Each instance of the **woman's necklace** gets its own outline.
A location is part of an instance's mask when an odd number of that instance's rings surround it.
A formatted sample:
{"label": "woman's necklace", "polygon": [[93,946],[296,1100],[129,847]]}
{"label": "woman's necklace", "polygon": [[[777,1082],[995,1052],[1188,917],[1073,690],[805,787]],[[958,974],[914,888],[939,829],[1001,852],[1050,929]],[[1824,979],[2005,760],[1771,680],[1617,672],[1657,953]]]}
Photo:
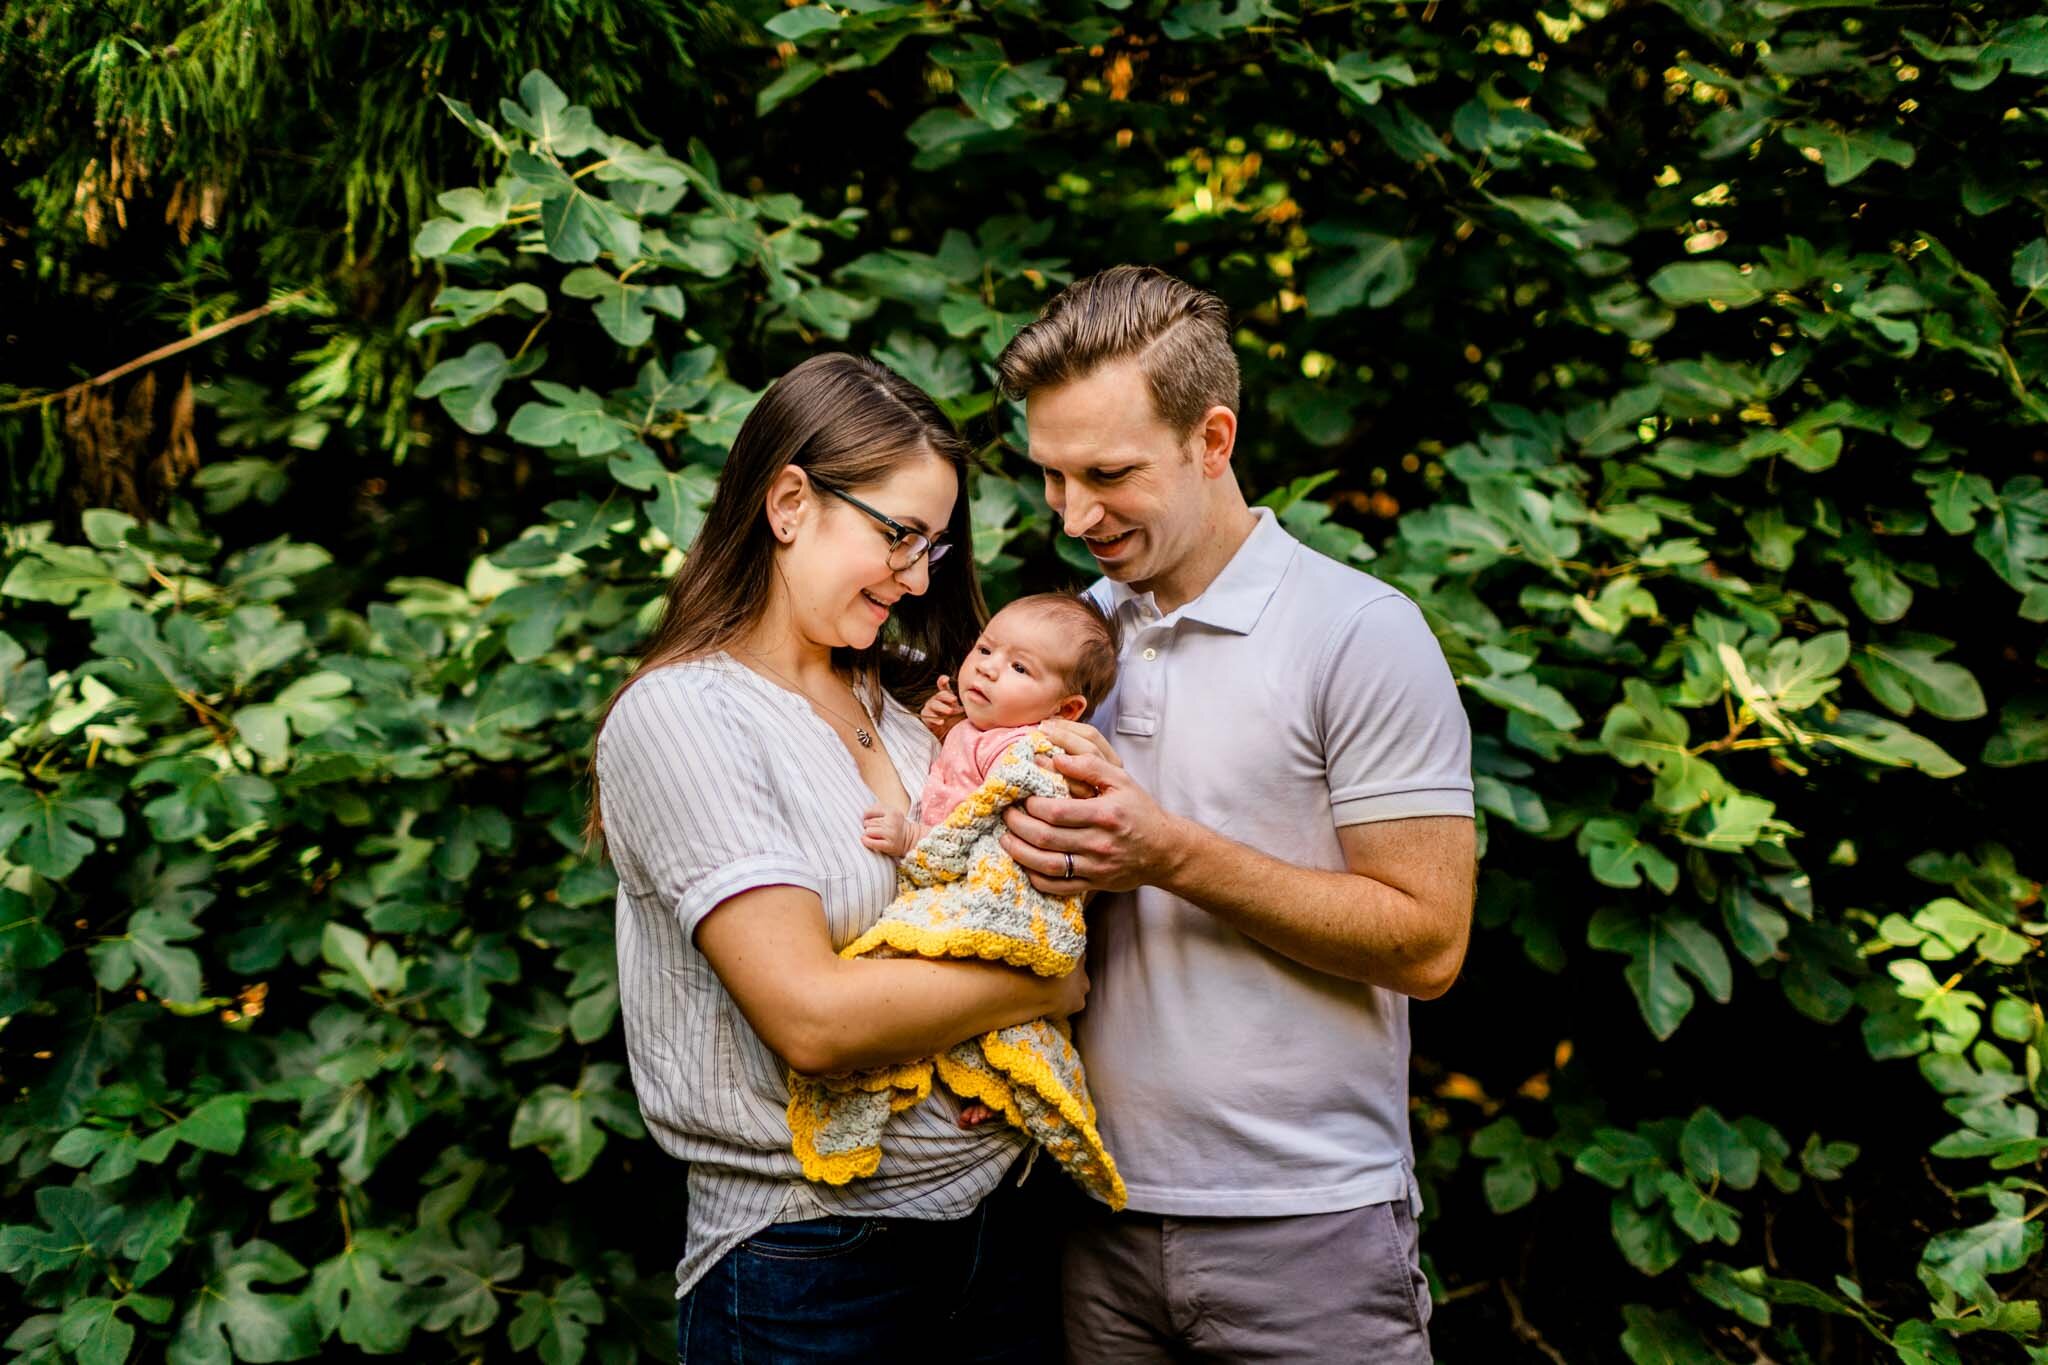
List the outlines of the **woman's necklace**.
{"label": "woman's necklace", "polygon": [[873,749],[874,738],[866,727],[846,717],[844,713],[826,706],[805,689],[784,675],[751,650],[741,647],[741,651],[789,688],[819,709],[825,711],[851,726],[857,742],[865,749]]}

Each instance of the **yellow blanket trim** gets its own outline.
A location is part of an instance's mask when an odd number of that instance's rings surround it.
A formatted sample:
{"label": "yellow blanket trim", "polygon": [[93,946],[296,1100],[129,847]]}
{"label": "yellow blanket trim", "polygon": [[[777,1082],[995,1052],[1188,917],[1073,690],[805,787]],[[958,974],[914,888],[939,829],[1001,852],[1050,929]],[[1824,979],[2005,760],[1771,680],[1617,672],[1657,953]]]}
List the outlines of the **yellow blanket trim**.
{"label": "yellow blanket trim", "polygon": [[[865,1119],[843,1107],[886,1094],[888,1113],[900,1112],[928,1098],[935,1077],[963,1099],[981,1102],[1039,1142],[1080,1184],[1117,1210],[1124,1206],[1126,1189],[1097,1129],[1097,1118],[1065,1021],[1042,1021],[985,1034],[977,1043],[983,1066],[967,1065],[949,1053],[896,1066],[822,1077],[789,1073],[791,1145],[807,1179],[837,1185],[875,1173],[881,1158],[878,1111],[867,1109]],[[899,898],[882,920],[840,951],[845,959],[878,954],[997,961],[1052,978],[1076,968],[1080,954],[1054,948],[1045,910],[1053,908],[1071,943],[1085,944],[1085,919],[1080,897],[1055,899],[1037,894],[1007,854],[984,855],[965,868],[940,866],[921,842],[899,869]],[[948,887],[960,885],[964,878],[986,891],[1038,898],[1011,902],[1029,910],[1029,940],[969,923],[942,899]],[[980,789],[956,805],[940,829],[957,830],[980,824],[1029,793],[1016,776],[1005,776],[1001,762]],[[864,1140],[872,1123],[875,1137],[849,1149],[827,1153],[818,1146],[836,1117],[843,1142],[849,1116],[857,1118],[851,1134]],[[1027,737],[1030,753],[1054,751],[1054,745],[1035,732]],[[912,923],[896,916],[918,910],[929,923]],[[1063,1065],[1074,1078],[1072,1086],[1060,1072]]]}

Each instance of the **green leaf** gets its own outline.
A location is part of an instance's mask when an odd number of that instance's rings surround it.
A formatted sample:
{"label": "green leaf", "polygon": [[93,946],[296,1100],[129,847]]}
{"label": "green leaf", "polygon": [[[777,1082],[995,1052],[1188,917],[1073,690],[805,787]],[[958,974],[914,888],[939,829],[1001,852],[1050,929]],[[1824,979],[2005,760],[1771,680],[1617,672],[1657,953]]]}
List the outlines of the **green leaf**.
{"label": "green leaf", "polygon": [[1506,709],[1532,715],[1561,730],[1576,729],[1582,722],[1582,717],[1560,691],[1538,681],[1529,671],[1534,659],[1490,645],[1481,645],[1477,652],[1493,671],[1488,677],[1463,676],[1458,680],[1462,687]]}
{"label": "green leaf", "polygon": [[2048,288],[2048,238],[2038,238],[2015,251],[2011,262],[2010,277],[2013,283],[2031,292]]}
{"label": "green leaf", "polygon": [[452,1240],[443,1229],[424,1229],[407,1237],[397,1269],[411,1287],[406,1296],[407,1307],[420,1315],[420,1326],[435,1333],[452,1327],[468,1337],[486,1330],[499,1317],[499,1296],[508,1291],[504,1282],[518,1277],[526,1260],[522,1246],[500,1244],[501,1228],[489,1217],[473,1214],[462,1219]]}
{"label": "green leaf", "polygon": [[1939,658],[1953,647],[1951,640],[1920,634],[1902,634],[1888,641],[1869,643],[1859,650],[1854,664],[1858,676],[1879,703],[1901,717],[1912,715],[1917,706],[1944,720],[1968,720],[1984,715],[1987,709],[1980,685],[1967,668]]}
{"label": "green leaf", "polygon": [[1649,288],[1665,303],[1675,307],[1708,302],[1741,308],[1764,298],[1768,280],[1732,263],[1719,261],[1680,261],[1668,264],[1654,273],[1648,281]]}
{"label": "green leaf", "polygon": [[602,136],[585,107],[570,104],[566,95],[551,79],[539,70],[528,71],[520,83],[519,92],[523,105],[504,98],[500,103],[500,113],[507,123],[532,137],[537,149],[564,157],[578,155],[586,151]]}
{"label": "green leaf", "polygon": [[559,1179],[572,1183],[586,1174],[607,1141],[599,1123],[624,1137],[639,1137],[644,1133],[634,1101],[615,1087],[622,1069],[614,1064],[598,1063],[587,1066],[575,1091],[558,1085],[543,1085],[525,1098],[515,1115],[509,1144],[515,1149],[536,1145],[549,1157]]}
{"label": "green leaf", "polygon": [[1639,1208],[1625,1195],[1616,1195],[1610,1202],[1610,1230],[1617,1247],[1631,1266],[1644,1275],[1657,1276],[1677,1264],[1684,1254],[1673,1224],[1661,1206],[1648,1209]]}
{"label": "green leaf", "polygon": [[476,343],[461,357],[443,361],[424,374],[415,392],[420,397],[438,397],[449,417],[471,434],[487,434],[496,428],[497,416],[494,404],[498,392],[506,381],[532,373],[546,358],[540,350],[510,361],[496,343]]}
{"label": "green leaf", "polygon": [[341,970],[322,974],[324,983],[374,1002],[403,991],[407,977],[407,966],[388,942],[378,942],[373,945],[361,932],[346,925],[330,922],[322,930],[320,945],[323,960]]}
{"label": "green leaf", "polygon": [[1842,1178],[1848,1166],[1856,1160],[1861,1150],[1856,1144],[1837,1141],[1823,1143],[1818,1133],[1810,1134],[1800,1154],[1800,1165],[1807,1175],[1817,1180],[1829,1181]]}
{"label": "green leaf", "polygon": [[1656,1177],[1668,1168],[1664,1157],[1653,1143],[1637,1134],[1613,1127],[1601,1127],[1593,1133],[1591,1143],[1581,1149],[1574,1161],[1574,1169],[1615,1191],[1629,1190],[1638,1205],[1647,1204],[1656,1190]]}
{"label": "green leaf", "polygon": [[1489,1161],[1482,1183],[1489,1206],[1495,1214],[1507,1213],[1532,1203],[1540,1187],[1554,1190],[1562,1179],[1553,1146],[1547,1141],[1527,1136],[1514,1118],[1500,1118],[1474,1134],[1470,1144],[1472,1154]]}
{"label": "green leaf", "polygon": [[1657,1311],[1641,1305],[1629,1304],[1622,1309],[1626,1327],[1620,1339],[1623,1350],[1633,1365],[1725,1365],[1723,1359],[1710,1348],[1694,1326],[1679,1313]]}
{"label": "green leaf", "polygon": [[323,1338],[338,1333],[342,1341],[372,1354],[392,1354],[404,1349],[420,1316],[408,1302],[404,1285],[391,1271],[400,1251],[397,1238],[379,1229],[361,1229],[341,1252],[314,1269],[309,1294]]}
{"label": "green leaf", "polygon": [[1807,154],[1823,166],[1827,185],[1838,187],[1859,176],[1879,160],[1890,161],[1902,167],[1912,167],[1915,158],[1914,147],[1909,143],[1881,132],[1843,130],[1813,121],[1803,121],[1785,126],[1779,133],[1786,143]]}
{"label": "green leaf", "polygon": [[70,1301],[64,1306],[56,1331],[56,1342],[75,1356],[80,1365],[125,1365],[134,1343],[136,1328],[116,1315],[123,1302],[95,1296]]}
{"label": "green leaf", "polygon": [[1318,267],[1308,278],[1304,288],[1309,315],[1316,317],[1330,316],[1362,305],[1379,309],[1395,301],[1413,286],[1416,268],[1430,246],[1427,239],[1394,237],[1366,230],[1321,224],[1310,231],[1311,240],[1323,248],[1343,248],[1348,255]]}
{"label": "green leaf", "polygon": [[578,454],[586,457],[605,454],[619,449],[635,438],[635,429],[609,411],[603,398],[587,388],[575,388],[547,381],[536,381],[534,388],[545,401],[529,401],[517,410],[507,428],[508,437],[538,447],[573,446]]}
{"label": "green leaf", "polygon": [[0,582],[0,596],[74,607],[73,616],[83,616],[130,604],[137,598],[105,556],[84,547],[42,543],[33,545]]}
{"label": "green leaf", "polygon": [[304,1359],[318,1351],[321,1336],[312,1300],[301,1295],[260,1292],[256,1284],[285,1284],[304,1277],[307,1269],[269,1241],[255,1240],[229,1250],[226,1236],[215,1237],[214,1248],[216,1268],[206,1284],[190,1301],[166,1353],[169,1365],[229,1365],[232,1361],[277,1362]]}
{"label": "green leaf", "polygon": [[1667,1172],[1658,1178],[1658,1188],[1665,1198],[1674,1223],[1694,1241],[1702,1243],[1717,1240],[1732,1246],[1740,1239],[1740,1222],[1736,1211],[1729,1205],[1713,1197],[1684,1176],[1674,1172]]}
{"label": "green leaf", "polygon": [[1645,873],[1656,887],[1667,894],[1675,890],[1678,872],[1677,865],[1657,847],[1640,839],[1634,822],[1617,818],[1603,818],[1589,821],[1581,827],[1576,845],[1579,852],[1586,855],[1594,878],[1603,885],[1620,888],[1641,886]]}
{"label": "green leaf", "polygon": [[1050,58],[1012,65],[997,42],[977,33],[962,36],[954,45],[932,49],[930,58],[953,73],[956,93],[973,115],[989,128],[998,131],[1010,128],[1017,120],[1019,103],[1048,103],[1058,100],[1065,88],[1065,79],[1055,73],[1056,63]]}
{"label": "green leaf", "polygon": [[127,826],[121,807],[106,798],[79,794],[90,789],[75,781],[68,781],[51,791],[18,785],[0,785],[0,855],[12,850],[8,856],[56,882],[70,877],[96,846],[95,834],[102,841],[119,837]]}
{"label": "green leaf", "polygon": [[607,252],[620,262],[630,262],[640,255],[641,235],[638,222],[614,202],[594,196],[558,164],[526,152],[514,152],[509,162],[512,173],[532,186],[541,203],[542,238],[550,256],[573,265],[590,262]]}
{"label": "green leaf", "polygon": [[1732,794],[1732,789],[1712,763],[1690,752],[1690,726],[1680,713],[1664,705],[1655,687],[1639,677],[1623,679],[1624,702],[1610,710],[1601,728],[1600,743],[1623,765],[1645,767],[1655,775],[1655,803],[1659,809],[1677,815]]}
{"label": "green leaf", "polygon": [[1915,768],[1937,778],[1953,777],[1963,772],[1963,766],[1930,740],[1889,719],[1860,711],[1843,711],[1832,721],[1814,721],[1815,739],[1877,764]]}
{"label": "green leaf", "polygon": [[599,267],[586,267],[570,272],[559,285],[564,296],[593,300],[593,311],[604,331],[622,346],[635,347],[649,341],[655,312],[679,321],[685,312],[682,291],[674,285],[629,284]]}
{"label": "green leaf", "polygon": [[1993,767],[2012,767],[2048,760],[2048,694],[2031,693],[2007,702],[1999,712],[2000,729],[1986,741],[1981,757],[1982,762]]}
{"label": "green leaf", "polygon": [[766,21],[763,27],[777,36],[791,42],[798,42],[817,33],[833,31],[841,26],[842,21],[839,15],[820,5],[805,5],[797,8],[784,10]]}
{"label": "green leaf", "polygon": [[1691,1178],[1700,1184],[1710,1186],[1725,1184],[1740,1191],[1755,1186],[1760,1170],[1760,1152],[1742,1133],[1711,1108],[1701,1107],[1689,1118],[1680,1136],[1680,1155]]}
{"label": "green leaf", "polygon": [[519,1312],[507,1332],[514,1347],[520,1350],[536,1349],[545,1365],[578,1365],[584,1356],[589,1327],[606,1321],[604,1304],[590,1281],[580,1274],[567,1278],[550,1293],[529,1289],[518,1297]]}
{"label": "green leaf", "polygon": [[1942,1232],[1929,1241],[1921,1257],[1921,1271],[1968,1300],[1995,1296],[1988,1282],[1989,1277],[2020,1270],[2038,1254],[2043,1244],[2043,1229],[2039,1221],[2026,1215],[2024,1196],[2012,1190],[1994,1189],[1986,1192],[1995,1212],[1989,1220],[1969,1227]]}
{"label": "green leaf", "polygon": [[178,1140],[203,1150],[231,1156],[239,1151],[245,1139],[247,1112],[253,1097],[248,1094],[224,1094],[208,1099],[170,1129]]}
{"label": "green leaf", "polygon": [[1732,996],[1732,967],[1722,946],[1713,934],[1687,915],[1669,912],[1642,917],[1611,905],[1596,912],[1589,925],[1587,943],[1597,949],[1629,954],[1631,961],[1624,973],[1647,1024],[1658,1039],[1670,1038],[1692,1007],[1695,994],[1680,972],[1688,973],[1718,1002],[1726,1003]]}
{"label": "green leaf", "polygon": [[202,979],[200,960],[194,951],[174,945],[200,938],[203,932],[181,911],[141,908],[130,914],[124,935],[103,940],[88,950],[95,980],[106,990],[123,989],[139,975],[144,989],[168,1001],[192,1001],[201,997]]}

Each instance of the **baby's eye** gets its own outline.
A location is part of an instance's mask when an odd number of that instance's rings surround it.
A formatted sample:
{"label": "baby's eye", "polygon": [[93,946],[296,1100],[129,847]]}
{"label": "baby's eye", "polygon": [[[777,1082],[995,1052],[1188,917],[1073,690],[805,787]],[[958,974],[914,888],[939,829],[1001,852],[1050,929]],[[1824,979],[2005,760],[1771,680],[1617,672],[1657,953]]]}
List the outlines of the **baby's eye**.
{"label": "baby's eye", "polygon": [[1020,663],[1016,663],[1012,665],[1013,669],[1021,674],[1029,675],[1025,666]]}
{"label": "baby's eye", "polygon": [[989,647],[982,645],[976,645],[976,652],[982,655],[987,655],[991,653]]}

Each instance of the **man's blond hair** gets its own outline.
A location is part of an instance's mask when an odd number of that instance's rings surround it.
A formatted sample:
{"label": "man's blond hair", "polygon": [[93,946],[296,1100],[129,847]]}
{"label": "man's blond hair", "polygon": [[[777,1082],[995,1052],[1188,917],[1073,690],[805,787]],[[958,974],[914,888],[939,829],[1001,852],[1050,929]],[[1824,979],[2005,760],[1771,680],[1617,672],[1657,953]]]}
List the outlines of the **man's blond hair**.
{"label": "man's blond hair", "polygon": [[1153,267],[1121,265],[1080,280],[1053,298],[1039,315],[1010,341],[996,362],[1004,395],[1021,401],[1036,391],[1085,378],[1105,364],[1134,358],[1146,380],[1157,415],[1180,437],[1187,436],[1213,406],[1238,411],[1240,380],[1237,358],[1231,343],[1228,312],[1219,298]]}

